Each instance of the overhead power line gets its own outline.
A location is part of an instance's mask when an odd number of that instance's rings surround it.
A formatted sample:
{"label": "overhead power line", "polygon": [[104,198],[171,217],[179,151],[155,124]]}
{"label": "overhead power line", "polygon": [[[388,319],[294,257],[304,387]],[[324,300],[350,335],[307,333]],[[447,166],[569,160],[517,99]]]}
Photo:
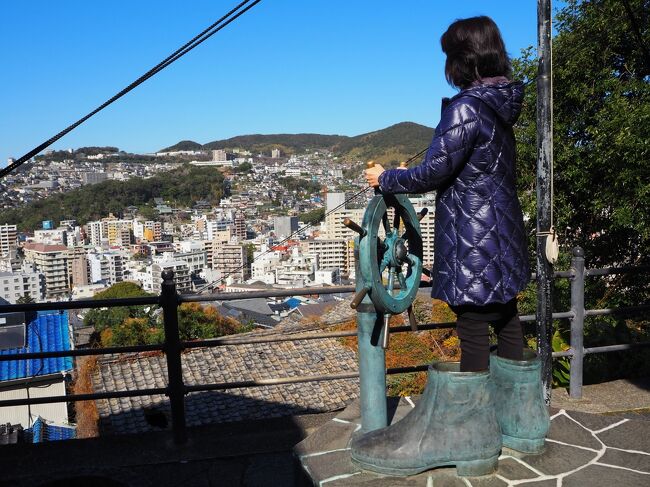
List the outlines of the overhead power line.
{"label": "overhead power line", "polygon": [[105,108],[189,52],[228,25],[260,2],[262,0],[244,0],[239,4],[203,31],[129,85],[125,88],[104,102],[104,103],[57,134],[33,149],[6,167],[0,170],[0,178],[2,178],[70,132],[97,113]]}

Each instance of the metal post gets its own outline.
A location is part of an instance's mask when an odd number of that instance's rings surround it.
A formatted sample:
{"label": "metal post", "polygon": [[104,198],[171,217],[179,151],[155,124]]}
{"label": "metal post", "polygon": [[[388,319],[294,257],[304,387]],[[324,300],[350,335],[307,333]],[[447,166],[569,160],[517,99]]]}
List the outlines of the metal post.
{"label": "metal post", "polygon": [[571,310],[574,315],[571,321],[571,343],[572,353],[570,369],[570,381],[569,396],[573,399],[580,399],[582,395],[583,371],[584,347],[583,343],[584,333],[584,318],[585,314],[584,301],[584,283],[585,267],[584,250],[580,247],[573,248],[573,255],[571,265],[573,275],[571,286]]}
{"label": "metal post", "polygon": [[[386,389],[385,358],[385,350],[381,347],[383,328],[383,314],[377,312],[367,292],[361,302],[356,308],[357,314],[357,327],[360,387],[360,405],[362,432],[367,432],[386,427],[388,422]],[[361,278],[360,266],[358,257],[359,239],[355,238],[356,291],[360,292],[365,284]]]}
{"label": "metal post", "polygon": [[164,348],[166,355],[168,374],[168,383],[167,394],[170,401],[172,425],[174,442],[179,445],[187,442],[184,402],[185,387],[182,376],[181,355],[182,348],[179,335],[178,322],[178,297],[174,280],[174,272],[166,268],[162,273],[162,290],[160,298],[160,304],[163,309],[165,340]]}
{"label": "metal post", "polygon": [[553,324],[552,319],[553,267],[545,257],[545,245],[552,222],[552,167],[553,161],[552,98],[551,15],[551,0],[538,0],[538,66],[537,89],[537,237],[536,245],[537,265],[537,311],[536,315],[537,335],[537,344],[542,363],[542,381],[546,403],[550,404],[552,377],[552,352],[551,341]]}

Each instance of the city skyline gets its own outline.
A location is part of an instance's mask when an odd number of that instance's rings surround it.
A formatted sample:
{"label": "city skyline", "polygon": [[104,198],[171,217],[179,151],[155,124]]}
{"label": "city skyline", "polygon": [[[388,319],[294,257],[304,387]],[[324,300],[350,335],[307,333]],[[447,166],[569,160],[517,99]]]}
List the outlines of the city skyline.
{"label": "city skyline", "polygon": [[[459,6],[448,1],[435,6],[423,1],[412,2],[407,9],[396,8],[393,2],[309,2],[294,4],[265,0],[203,45],[53,145],[54,149],[95,145],[113,145],[130,152],[150,153],[187,138],[202,143],[250,133],[314,133],[356,135],[408,120],[430,126],[437,125],[440,98],[455,93],[443,78],[444,59],[438,39],[449,23],[459,17],[488,14],[500,25],[511,57],[517,57],[522,49],[535,44],[536,6],[509,1],[487,6],[474,1]],[[127,15],[119,15],[127,6],[119,2],[116,9],[108,11],[107,5],[72,2],[56,7],[43,2],[6,5],[4,31],[8,53],[3,64],[9,74],[0,101],[6,115],[0,122],[0,161],[23,154],[110,97],[235,5],[202,1],[183,11],[175,2],[158,2],[155,9],[148,1],[128,6]],[[23,36],[29,19],[30,36]]]}

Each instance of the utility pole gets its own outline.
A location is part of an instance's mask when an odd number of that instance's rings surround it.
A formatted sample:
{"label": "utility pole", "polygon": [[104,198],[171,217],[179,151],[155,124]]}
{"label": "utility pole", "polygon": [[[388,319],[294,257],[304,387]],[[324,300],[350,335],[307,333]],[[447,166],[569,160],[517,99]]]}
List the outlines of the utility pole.
{"label": "utility pole", "polygon": [[552,224],[552,193],[553,139],[552,110],[553,106],[552,85],[552,54],[551,37],[552,33],[551,0],[538,0],[537,14],[538,42],[537,112],[537,224],[536,247],[537,269],[537,301],[536,320],[537,344],[542,364],[542,381],[546,404],[550,403],[552,376],[552,353],[551,340],[553,331],[552,308],[553,286],[553,267],[546,258],[545,246]]}

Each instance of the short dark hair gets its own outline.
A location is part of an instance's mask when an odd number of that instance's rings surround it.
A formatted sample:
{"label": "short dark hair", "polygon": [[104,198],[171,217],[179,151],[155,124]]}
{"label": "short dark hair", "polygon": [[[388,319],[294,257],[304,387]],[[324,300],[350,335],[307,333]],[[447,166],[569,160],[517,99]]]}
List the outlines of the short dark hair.
{"label": "short dark hair", "polygon": [[452,85],[462,89],[470,86],[472,82],[482,78],[501,76],[510,78],[512,70],[510,60],[507,54],[501,34],[495,22],[487,16],[480,16],[457,20],[451,24],[441,38],[442,51],[447,55],[445,66],[445,73],[447,81]]}

